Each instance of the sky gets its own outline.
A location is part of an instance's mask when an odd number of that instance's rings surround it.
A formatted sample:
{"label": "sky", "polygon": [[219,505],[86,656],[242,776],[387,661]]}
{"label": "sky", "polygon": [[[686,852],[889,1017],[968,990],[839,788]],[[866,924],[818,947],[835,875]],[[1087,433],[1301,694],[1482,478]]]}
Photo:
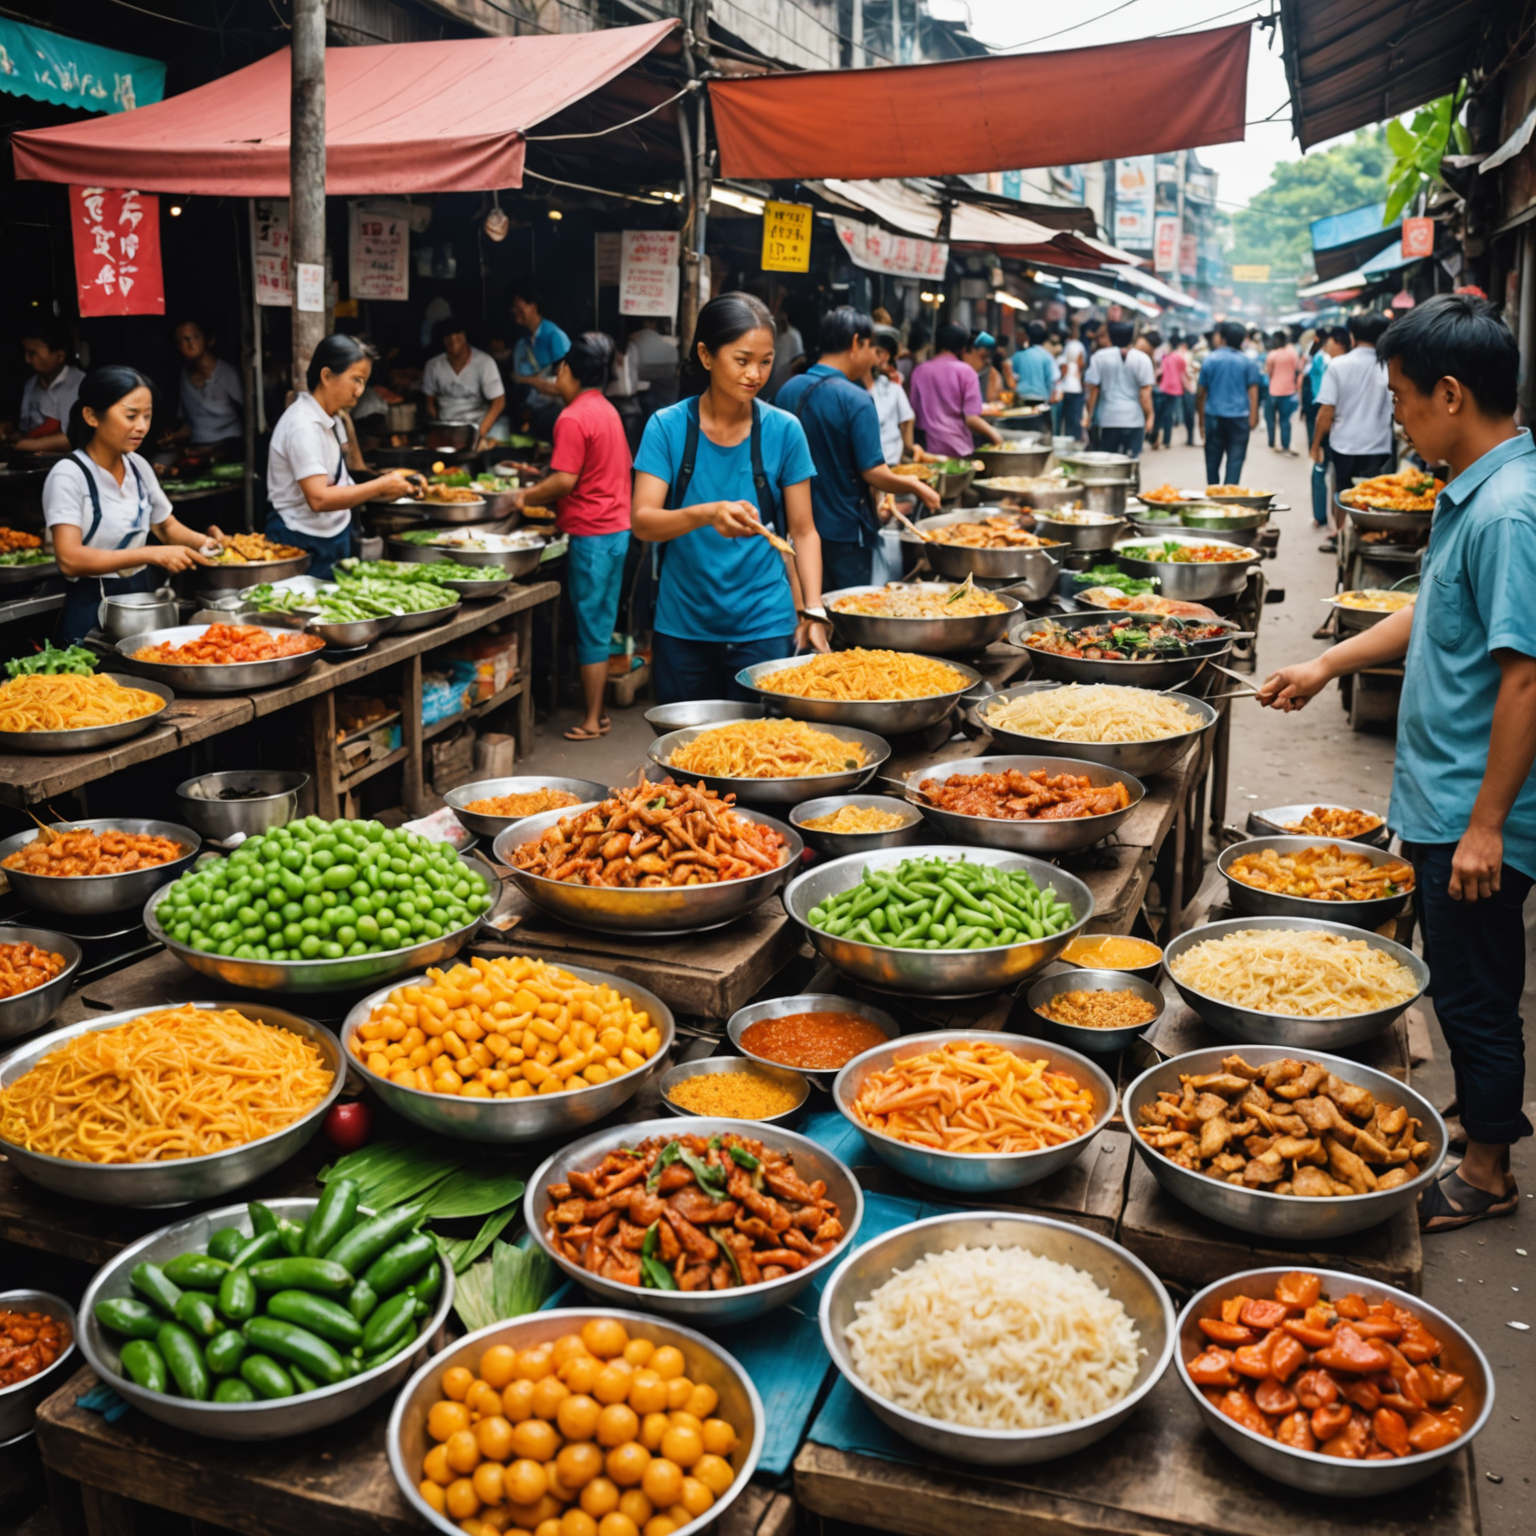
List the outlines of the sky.
{"label": "sky", "polygon": [[[973,35],[993,48],[1032,53],[1126,41],[1173,31],[1223,27],[1270,11],[1270,0],[1251,0],[1246,7],[1222,0],[1073,0],[1066,6],[1059,0],[966,0]],[[1276,162],[1302,158],[1289,123],[1288,92],[1279,46],[1278,30],[1253,29],[1248,84],[1248,119],[1261,119],[1281,108],[1275,122],[1248,127],[1246,142],[1200,148],[1200,160],[1218,173],[1218,200],[1230,210],[1243,205],[1267,185]]]}

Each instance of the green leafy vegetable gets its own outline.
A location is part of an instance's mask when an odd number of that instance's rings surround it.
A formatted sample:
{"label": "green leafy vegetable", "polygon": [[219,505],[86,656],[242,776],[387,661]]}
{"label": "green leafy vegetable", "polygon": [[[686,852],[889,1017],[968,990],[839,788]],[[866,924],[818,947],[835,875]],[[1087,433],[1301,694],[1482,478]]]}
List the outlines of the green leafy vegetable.
{"label": "green leafy vegetable", "polygon": [[475,1264],[456,1279],[454,1309],[466,1327],[472,1332],[501,1321],[536,1311],[560,1285],[560,1277],[553,1263],[541,1250],[531,1244],[526,1247],[495,1241],[489,1258]]}
{"label": "green leafy vegetable", "polygon": [[749,1171],[756,1171],[761,1165],[759,1158],[739,1147],[733,1145],[727,1149],[732,1159],[741,1167]]}
{"label": "green leafy vegetable", "polygon": [[724,1173],[718,1166],[708,1163],[689,1150],[680,1147],[680,1159],[694,1175],[702,1190],[718,1201],[726,1198],[728,1193]]}
{"label": "green leafy vegetable", "polygon": [[16,658],[5,662],[6,672],[12,677],[41,674],[54,675],[92,675],[96,669],[96,656],[88,649],[73,645],[64,649],[55,648],[50,642],[45,642],[43,649],[32,656]]}
{"label": "green leafy vegetable", "polygon": [[659,1185],[662,1174],[666,1168],[677,1162],[682,1154],[681,1144],[673,1140],[665,1146],[658,1156],[646,1181],[647,1192],[654,1193]]}

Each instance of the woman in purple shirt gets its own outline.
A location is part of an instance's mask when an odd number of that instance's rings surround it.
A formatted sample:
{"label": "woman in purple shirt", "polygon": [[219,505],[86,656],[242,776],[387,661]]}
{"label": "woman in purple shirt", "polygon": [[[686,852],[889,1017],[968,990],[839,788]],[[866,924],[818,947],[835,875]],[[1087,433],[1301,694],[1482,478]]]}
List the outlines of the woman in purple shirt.
{"label": "woman in purple shirt", "polygon": [[951,323],[938,328],[935,357],[913,369],[909,392],[917,429],[924,434],[924,447],[932,454],[968,457],[974,450],[973,432],[998,445],[1002,437],[982,415],[983,397],[978,373],[984,354],[964,327]]}

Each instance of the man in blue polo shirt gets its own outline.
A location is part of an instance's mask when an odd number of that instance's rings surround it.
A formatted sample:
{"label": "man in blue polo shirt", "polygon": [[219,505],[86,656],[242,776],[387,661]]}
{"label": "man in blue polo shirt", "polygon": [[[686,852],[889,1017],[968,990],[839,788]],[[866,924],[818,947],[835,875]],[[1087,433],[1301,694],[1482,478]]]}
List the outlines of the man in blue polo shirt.
{"label": "man in blue polo shirt", "polygon": [[1434,1006],[1450,1052],[1465,1156],[1421,1198],[1420,1228],[1431,1233],[1514,1212],[1520,1200],[1509,1167],[1509,1145],[1533,1132],[1523,1109],[1524,1051],[1520,1005],[1525,973],[1523,906],[1536,874],[1536,609],[1536,445],[1515,422],[1519,357],[1515,341],[1484,300],[1440,294],[1391,324],[1378,344],[1398,420],[1424,462],[1449,465],[1451,477],[1437,503],[1417,602],[1309,663],[1286,668],[1264,681],[1259,700],[1282,709],[1298,709],[1333,677],[1405,659],[1390,820],[1414,869]]}
{"label": "man in blue polo shirt", "polygon": [[1057,358],[1044,346],[1049,333],[1045,323],[1031,320],[1025,328],[1029,345],[1015,352],[1011,364],[1014,376],[1016,394],[1023,400],[1051,401],[1057,394],[1059,373]]}
{"label": "man in blue polo shirt", "polygon": [[1220,342],[1204,361],[1200,370],[1196,400],[1196,412],[1205,444],[1206,471],[1208,484],[1240,484],[1250,433],[1258,424],[1260,375],[1255,361],[1241,350],[1246,338],[1242,325],[1229,321],[1218,327],[1215,333]]}
{"label": "man in blue polo shirt", "polygon": [[822,547],[822,592],[870,584],[880,524],[871,504],[869,489],[903,495],[916,493],[929,510],[939,507],[939,496],[927,484],[893,473],[886,465],[876,405],[864,383],[875,361],[873,317],[851,306],[838,307],[823,317],[819,330],[820,358],[806,373],[789,379],[780,388],[773,404],[801,419],[816,469],[811,485],[813,514]]}

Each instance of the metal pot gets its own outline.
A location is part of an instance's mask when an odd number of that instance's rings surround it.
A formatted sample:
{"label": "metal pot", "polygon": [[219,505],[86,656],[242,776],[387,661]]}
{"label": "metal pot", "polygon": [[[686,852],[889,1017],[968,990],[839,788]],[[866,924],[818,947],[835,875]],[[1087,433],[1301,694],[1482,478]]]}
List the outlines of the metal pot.
{"label": "metal pot", "polygon": [[1083,501],[1086,510],[1106,513],[1117,516],[1123,516],[1126,509],[1129,482],[1123,478],[1101,478],[1083,479]]}
{"label": "metal pot", "polygon": [[1066,473],[1076,478],[1118,479],[1130,482],[1135,476],[1136,460],[1127,455],[1095,451],[1069,451],[1057,455],[1059,462]]}
{"label": "metal pot", "polygon": [[179,621],[179,610],[174,592],[166,587],[152,593],[132,593],[103,598],[98,607],[98,621],[104,633],[110,640],[115,641],[161,628],[174,627]]}
{"label": "metal pot", "polygon": [[416,429],[417,415],[417,406],[410,402],[401,402],[387,406],[387,430],[391,433],[414,433]]}

